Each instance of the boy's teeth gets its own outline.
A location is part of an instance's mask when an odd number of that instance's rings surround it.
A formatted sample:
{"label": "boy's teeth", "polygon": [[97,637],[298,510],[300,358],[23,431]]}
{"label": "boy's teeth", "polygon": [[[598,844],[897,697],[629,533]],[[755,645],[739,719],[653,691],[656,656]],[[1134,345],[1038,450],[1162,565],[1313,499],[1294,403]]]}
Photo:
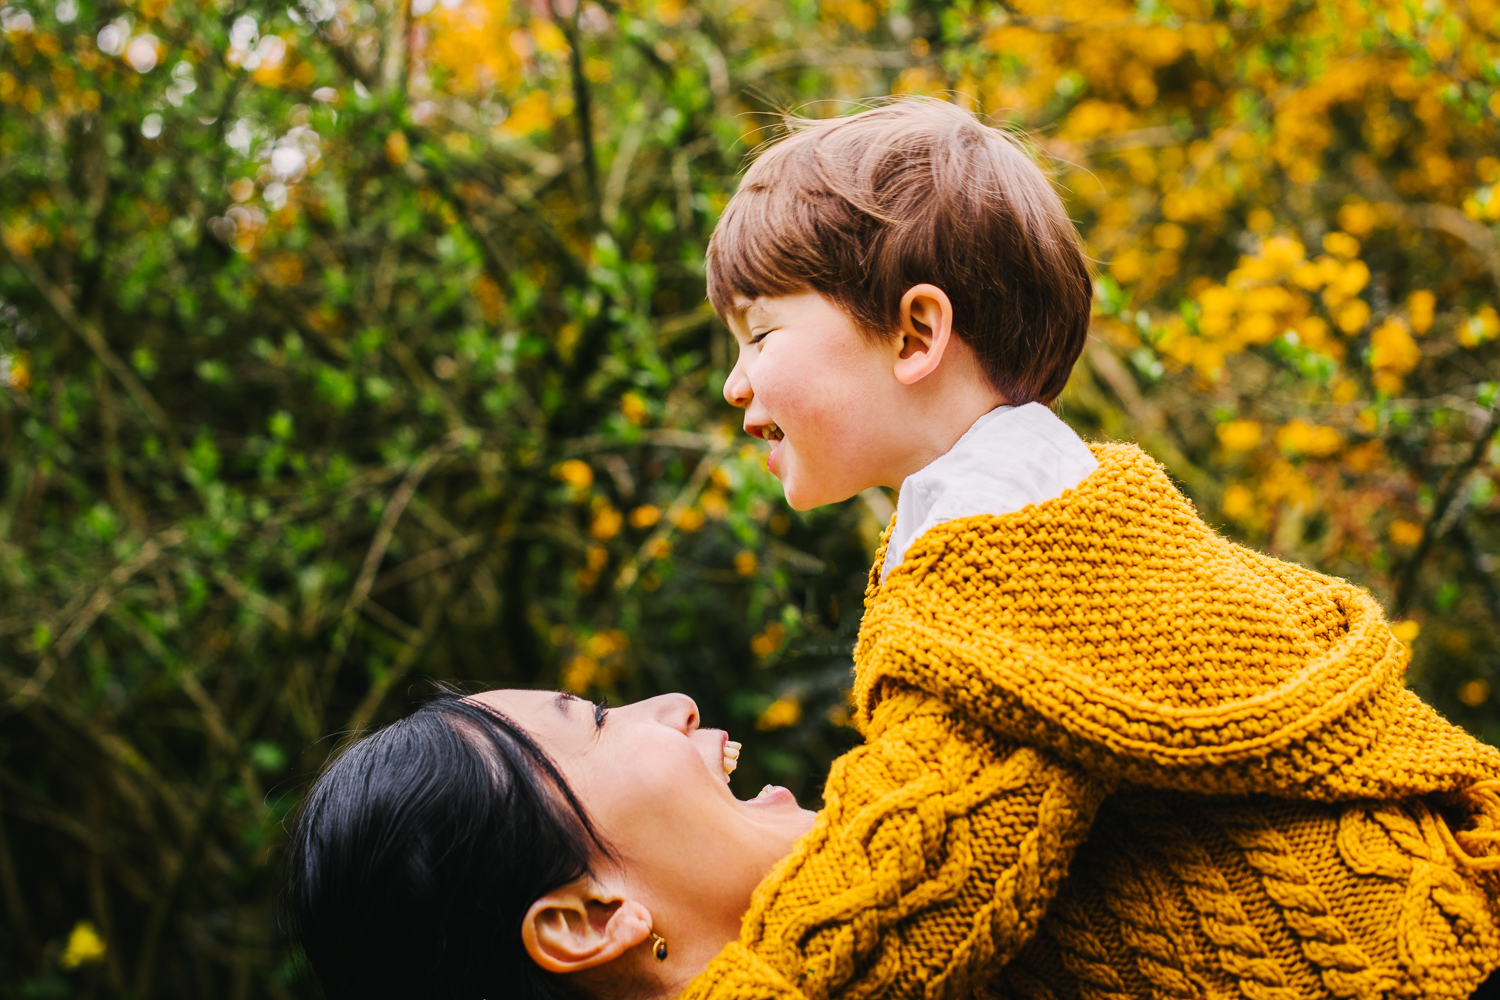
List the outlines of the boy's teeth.
{"label": "boy's teeth", "polygon": [[782,440],[784,435],[778,426],[773,423],[767,426],[764,432],[764,436],[765,440],[774,442]]}

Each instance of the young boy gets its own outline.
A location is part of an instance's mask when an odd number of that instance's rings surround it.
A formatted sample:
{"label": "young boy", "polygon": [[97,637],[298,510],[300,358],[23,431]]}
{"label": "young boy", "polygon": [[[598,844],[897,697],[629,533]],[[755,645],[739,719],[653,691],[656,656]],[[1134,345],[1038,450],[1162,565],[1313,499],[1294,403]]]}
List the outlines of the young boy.
{"label": "young boy", "polygon": [[802,122],[750,167],[708,250],[708,294],[737,339],[741,355],[723,390],[750,433],[771,443],[768,465],[797,509],[843,500],[874,484],[901,490],[896,515],[871,578],[855,664],[862,746],[834,764],[817,826],[759,889],[741,934],[687,990],[690,998],[956,998],[971,993],[1034,997],[1470,997],[1500,962],[1500,753],[1446,723],[1402,686],[1407,655],[1364,590],[1235,546],[1207,529],[1157,464],[1131,445],[1086,445],[1049,411],[1088,335],[1091,284],[1079,240],[1048,180],[1006,134],[943,102],[900,100],[842,119]]}

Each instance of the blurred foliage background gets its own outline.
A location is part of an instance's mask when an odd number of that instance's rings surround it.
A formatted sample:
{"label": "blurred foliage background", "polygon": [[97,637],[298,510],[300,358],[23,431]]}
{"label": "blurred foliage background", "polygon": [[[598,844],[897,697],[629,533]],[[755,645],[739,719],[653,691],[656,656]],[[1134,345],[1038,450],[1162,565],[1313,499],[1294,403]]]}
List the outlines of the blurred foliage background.
{"label": "blurred foliage background", "polygon": [[1379,595],[1414,649],[1413,685],[1454,719],[1495,742],[1500,507],[1496,504],[1500,50],[1496,0],[1017,0],[702,0],[2,0],[0,51],[0,996],[283,997],[306,992],[273,916],[285,816],[342,734],[390,721],[442,680],[479,685],[553,685],[618,700],[682,689],[747,745],[740,794],[774,779],[814,802],[827,761],[852,742],[844,697],[866,570],[892,498],[878,491],[807,515],[790,512],[719,393],[735,348],[703,302],[702,250],[750,150],[773,134],[777,108],[843,114],[854,100],[892,93],[941,94],[1025,130],[1064,191],[1098,263],[1097,325],[1059,410],[1088,437],[1137,440],[1163,461],[1209,520],[1252,545],[1355,579]]}

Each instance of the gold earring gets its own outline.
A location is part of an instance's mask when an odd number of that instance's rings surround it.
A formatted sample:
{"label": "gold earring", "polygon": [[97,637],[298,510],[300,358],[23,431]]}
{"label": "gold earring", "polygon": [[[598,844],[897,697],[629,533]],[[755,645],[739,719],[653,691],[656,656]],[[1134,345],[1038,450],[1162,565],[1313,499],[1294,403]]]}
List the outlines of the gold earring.
{"label": "gold earring", "polygon": [[668,950],[666,941],[658,934],[651,932],[650,937],[652,944],[652,951],[655,958],[659,963],[665,961],[668,955]]}

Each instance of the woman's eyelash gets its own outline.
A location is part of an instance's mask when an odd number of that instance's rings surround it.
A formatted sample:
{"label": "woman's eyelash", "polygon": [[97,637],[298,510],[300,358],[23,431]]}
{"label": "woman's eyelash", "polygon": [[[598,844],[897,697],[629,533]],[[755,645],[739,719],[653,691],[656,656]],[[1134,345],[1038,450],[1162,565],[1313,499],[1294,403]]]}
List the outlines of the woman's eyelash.
{"label": "woman's eyelash", "polygon": [[594,717],[597,728],[602,728],[603,724],[608,713],[607,697],[594,705]]}

